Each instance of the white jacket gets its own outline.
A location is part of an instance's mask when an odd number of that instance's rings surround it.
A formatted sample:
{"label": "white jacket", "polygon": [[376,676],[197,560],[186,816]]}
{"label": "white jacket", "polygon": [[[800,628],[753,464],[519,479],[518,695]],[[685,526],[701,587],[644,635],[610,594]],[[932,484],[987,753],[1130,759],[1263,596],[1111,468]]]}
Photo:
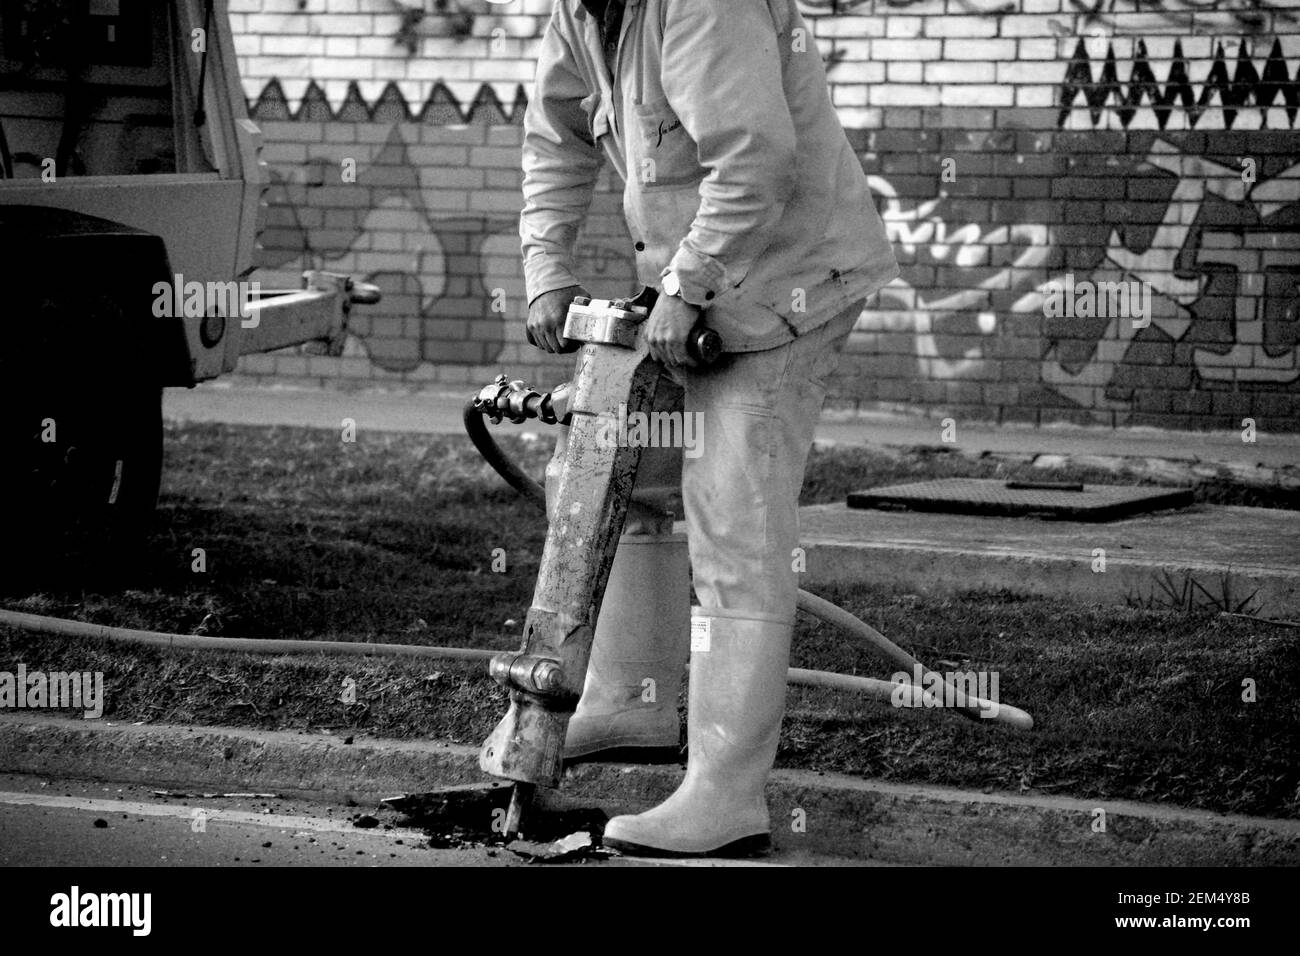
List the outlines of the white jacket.
{"label": "white jacket", "polygon": [[639,281],[656,287],[670,267],[680,277],[683,299],[707,309],[704,320],[721,334],[727,351],[758,351],[788,342],[889,282],[899,270],[860,165],[832,107],[819,50],[793,0],[627,0],[612,78],[603,57],[598,25],[578,0],[557,0],[541,45],[535,87],[524,117],[522,247],[529,302],[546,291],[578,284],[572,252],[604,156],[625,180],[624,213],[633,241]]}

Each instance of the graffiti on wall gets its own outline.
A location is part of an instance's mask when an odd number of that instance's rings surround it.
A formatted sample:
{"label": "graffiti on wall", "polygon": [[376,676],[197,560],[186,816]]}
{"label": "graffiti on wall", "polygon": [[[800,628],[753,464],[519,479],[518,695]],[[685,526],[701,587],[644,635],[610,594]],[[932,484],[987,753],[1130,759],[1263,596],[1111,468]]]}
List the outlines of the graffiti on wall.
{"label": "graffiti on wall", "polygon": [[[510,217],[483,215],[433,215],[423,201],[420,172],[408,155],[407,145],[394,125],[388,139],[357,173],[358,182],[372,182],[375,170],[385,170],[384,185],[371,187],[368,206],[347,207],[335,204],[350,187],[326,183],[338,178],[331,164],[316,161],[301,168],[291,179],[278,172],[267,197],[268,209],[258,265],[292,272],[309,268],[336,268],[340,262],[379,286],[384,294],[383,307],[358,316],[351,326],[375,364],[392,371],[408,371],[440,354],[441,360],[478,363],[495,356],[504,342],[504,328],[494,337],[471,341],[463,328],[465,299],[480,309],[491,297],[483,282],[488,271],[483,262],[485,245],[492,236],[508,233],[516,224]],[[374,249],[368,237],[380,231],[428,236],[428,244],[408,250],[410,267],[396,270],[391,264],[394,252]],[[402,324],[389,335],[372,334],[392,317]],[[446,268],[451,261],[462,267],[453,272]],[[328,210],[328,217],[309,214]]]}
{"label": "graffiti on wall", "polygon": [[[1180,39],[1159,54],[1169,65],[1163,88],[1150,67],[1148,45],[1143,39],[1124,40],[1130,53],[1127,85],[1120,81],[1113,38],[1095,76],[1086,43],[1080,38],[1060,89],[1060,128],[1208,130],[1203,136],[1174,132],[1128,139],[1129,178],[1169,191],[1161,220],[1152,227],[1131,230],[1123,221],[1104,231],[1104,256],[1095,268],[1097,281],[1138,281],[1153,290],[1156,304],[1151,328],[1139,330],[1118,318],[1098,330],[1088,363],[1071,363],[1048,330],[1049,345],[1042,369],[1043,382],[1082,406],[1123,408],[1139,384],[1143,362],[1128,362],[1133,351],[1166,356],[1173,365],[1194,370],[1195,379],[1170,385],[1252,391],[1300,382],[1300,335],[1300,153],[1293,132],[1300,100],[1300,64],[1292,72],[1277,36],[1269,44],[1239,38],[1236,58],[1225,55],[1223,40],[1213,40],[1213,56],[1202,83],[1192,83]],[[1013,312],[1040,308],[1042,288],[1014,304]],[[1105,175],[1105,159],[1091,152],[1086,162],[1094,175]],[[1261,46],[1270,50],[1261,67],[1250,51]],[[1062,132],[1059,145],[1066,150],[1076,140]],[[1121,201],[1135,193],[1129,189],[1114,196]],[[1088,110],[1070,108],[1085,100]]]}
{"label": "graffiti on wall", "polygon": [[[1057,130],[1044,132],[1017,157],[1020,173],[1062,185],[1060,203],[995,197],[977,222],[963,218],[961,198],[900,199],[886,176],[871,177],[882,217],[904,263],[903,275],[881,294],[879,307],[863,312],[857,330],[857,350],[892,352],[882,336],[909,337],[917,374],[924,378],[998,380],[992,364],[1004,358],[1004,327],[1020,320],[1042,319],[1039,401],[1104,412],[1134,410],[1137,391],[1292,391],[1300,383],[1300,145],[1293,131],[1300,105],[1300,66],[1287,63],[1279,38],[1241,42],[1236,57],[1225,57],[1223,42],[1199,38],[1216,52],[1201,81],[1193,82],[1182,56],[1181,41],[1164,40],[1171,49],[1159,50],[1170,69],[1162,86],[1153,79],[1146,42],[1110,38],[1088,45],[1078,38],[1073,58],[1064,68]],[[1061,319],[1045,315],[1044,300],[1065,275],[1098,283],[1143,283],[1154,298],[1150,325],[1134,323],[1122,315]],[[1130,51],[1128,70],[1120,69],[1115,49]],[[1270,51],[1261,64],[1248,55],[1251,47]],[[1006,111],[1004,129],[1017,123],[1016,111]],[[1024,335],[1033,323],[1019,322],[1014,335]]]}
{"label": "graffiti on wall", "polygon": [[[1153,120],[1162,131],[1168,127],[1172,118],[1187,128],[1203,127],[1232,129],[1235,125],[1256,128],[1292,128],[1300,105],[1300,73],[1292,79],[1280,38],[1275,38],[1262,66],[1258,65],[1249,39],[1239,39],[1237,57],[1226,55],[1223,41],[1215,41],[1209,73],[1200,84],[1190,80],[1189,62],[1182,39],[1151,40],[1152,51],[1144,38],[1130,39],[1128,82],[1120,81],[1116,52],[1117,41],[1111,40],[1095,72],[1086,41],[1079,38],[1060,89],[1058,125],[1066,127],[1075,119],[1073,108],[1080,102],[1087,103],[1088,113],[1077,120],[1092,126],[1101,124],[1107,113],[1127,129],[1138,115]],[[1159,81],[1151,63],[1168,63],[1164,84]]]}
{"label": "graffiti on wall", "polygon": [[[383,302],[353,317],[349,329],[373,364],[390,372],[409,372],[424,363],[487,364],[495,361],[510,337],[509,321],[522,318],[523,281],[518,262],[518,216],[512,213],[448,213],[435,210],[426,192],[445,190],[455,169],[415,161],[401,121],[415,120],[404,110],[391,118],[385,139],[356,170],[356,183],[367,185],[362,205],[355,186],[339,184],[338,164],[332,160],[314,159],[291,170],[273,170],[257,266],[287,274],[311,268],[334,269],[364,276],[383,290]],[[634,267],[625,242],[585,238],[574,248],[581,272],[594,283],[607,282],[619,290],[629,288]],[[453,125],[501,126],[499,108],[486,85],[483,104],[463,109],[453,100],[440,100]],[[373,122],[383,105],[366,106],[364,112],[351,105],[361,97],[354,89],[333,116],[323,116],[323,98],[305,97],[293,119],[341,119],[348,109]],[[290,116],[277,102],[282,94],[274,90],[261,96],[252,114],[260,120]],[[399,249],[374,241],[378,234],[403,238]],[[385,102],[402,95],[393,88],[384,92]],[[514,197],[518,183],[500,191]]]}
{"label": "graffiti on wall", "polygon": [[[1011,344],[1027,369],[1015,381],[1038,389],[1045,404],[1106,411],[1133,409],[1139,391],[1295,390],[1300,374],[1300,150],[1295,143],[1300,100],[1299,27],[1279,36],[1267,31],[1300,20],[1290,6],[1256,0],[1167,0],[1155,5],[1128,0],[1070,0],[1064,13],[1045,19],[1060,48],[1051,109],[999,109],[996,127],[970,132],[1004,157],[948,193],[936,176],[932,189],[873,168],[870,180],[883,220],[904,261],[904,274],[860,317],[858,343],[888,335],[906,341],[920,379],[993,379]],[[333,205],[339,193],[324,184],[316,162],[278,170],[263,265],[286,270],[321,265],[369,275],[385,289],[385,305],[356,323],[357,336],[375,365],[398,373],[426,363],[492,363],[511,336],[506,322],[522,317],[516,217],[513,212],[453,213],[427,199],[445,170],[412,154],[423,141],[410,125],[519,125],[524,99],[522,87],[508,110],[486,83],[467,107],[439,84],[423,104],[408,105],[394,83],[367,103],[353,84],[337,110],[311,85],[294,112],[272,80],[254,106],[257,119],[384,124],[387,138],[374,146],[361,178],[379,170],[385,186],[370,189],[370,205],[350,213]],[[1061,320],[1043,315],[1049,283],[1067,274],[1100,282],[1143,282],[1152,289],[1152,322],[1141,327],[1118,316]],[[622,236],[595,234],[578,249],[582,274],[627,287],[634,270]],[[1032,198],[980,186],[1018,178],[1087,185],[1089,191]],[[1147,37],[1115,35],[1132,12],[1164,18],[1175,28]],[[803,0],[815,30],[818,19],[863,11],[853,0]],[[1017,3],[968,0],[962,9],[989,18],[1019,13]],[[940,11],[940,0],[891,0],[887,10]],[[492,294],[503,288],[516,303],[509,316],[492,317]],[[424,245],[381,246],[374,237],[380,234],[428,237]],[[917,130],[915,151],[933,158],[938,145]],[[1243,159],[1255,161],[1250,176],[1243,176]],[[1202,29],[1185,29],[1193,12]],[[498,180],[503,196],[518,187]]]}
{"label": "graffiti on wall", "polygon": [[[885,177],[870,177],[885,225],[905,265],[903,275],[882,293],[879,307],[865,312],[857,330],[910,336],[918,372],[927,379],[978,377],[985,364],[1000,357],[999,325],[1009,316],[1043,317],[1045,298],[1066,273],[1095,282],[1139,282],[1149,286],[1153,305],[1149,327],[1120,316],[1044,320],[1041,381],[1073,405],[1123,410],[1137,387],[1152,384],[1151,364],[1168,365],[1163,381],[1171,389],[1235,384],[1237,390],[1268,389],[1300,382],[1300,159],[1261,152],[1253,182],[1244,182],[1241,162],[1224,154],[1211,159],[1183,148],[1171,138],[1152,138],[1146,154],[1115,166],[1114,157],[1093,151],[1075,170],[1105,191],[1093,194],[1099,208],[1109,198],[1113,209],[1140,194],[1150,196],[1121,221],[1067,224],[1017,221],[1009,225],[952,224],[944,214],[955,205],[945,194],[907,209]],[[963,279],[957,291],[930,292],[926,278],[944,264]],[[1253,133],[1275,151],[1283,134]]]}
{"label": "graffiti on wall", "polygon": [[[1048,225],[1031,223],[991,226],[969,223],[951,226],[942,213],[949,197],[945,192],[908,210],[887,178],[873,175],[867,177],[887,232],[904,265],[902,275],[881,294],[879,306],[863,314],[857,331],[902,333],[913,338],[918,370],[926,378],[959,378],[970,373],[985,362],[985,349],[980,346],[966,347],[955,353],[942,347],[940,332],[969,326],[971,316],[980,335],[992,336],[998,328],[995,296],[1045,267],[1050,251]],[[937,265],[960,270],[962,287],[953,292],[930,292],[930,283],[915,276],[928,276]],[[990,256],[990,248],[1003,250],[1004,263],[995,263]]]}
{"label": "graffiti on wall", "polygon": [[[1093,281],[1140,282],[1152,289],[1151,326],[1144,328],[1119,316],[1096,321],[1083,342],[1093,341],[1087,362],[1071,362],[1048,327],[1049,348],[1042,365],[1043,381],[1080,404],[1122,408],[1140,382],[1146,360],[1126,368],[1131,349],[1154,346],[1174,365],[1195,369],[1200,386],[1235,383],[1237,390],[1263,389],[1300,382],[1300,171],[1300,161],[1279,168],[1277,158],[1252,182],[1244,181],[1241,163],[1206,158],[1165,139],[1154,139],[1136,174],[1167,179],[1172,185],[1164,216],[1153,230],[1110,229],[1102,261],[1092,270]],[[1041,312],[1046,283],[1011,306],[1013,312]],[[1074,322],[1070,337],[1078,336],[1078,322]]]}

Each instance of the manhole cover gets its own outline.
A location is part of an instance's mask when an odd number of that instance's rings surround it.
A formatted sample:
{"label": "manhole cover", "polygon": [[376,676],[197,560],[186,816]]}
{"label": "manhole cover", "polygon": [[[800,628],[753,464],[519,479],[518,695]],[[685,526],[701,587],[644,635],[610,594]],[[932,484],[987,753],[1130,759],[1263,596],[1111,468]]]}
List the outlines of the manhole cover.
{"label": "manhole cover", "polygon": [[848,505],[852,508],[908,509],[922,511],[1000,516],[1032,516],[1083,521],[1106,521],[1139,513],[1189,506],[1194,498],[1190,489],[1075,484],[1052,482],[1023,482],[981,479],[945,479],[876,488],[848,494]]}

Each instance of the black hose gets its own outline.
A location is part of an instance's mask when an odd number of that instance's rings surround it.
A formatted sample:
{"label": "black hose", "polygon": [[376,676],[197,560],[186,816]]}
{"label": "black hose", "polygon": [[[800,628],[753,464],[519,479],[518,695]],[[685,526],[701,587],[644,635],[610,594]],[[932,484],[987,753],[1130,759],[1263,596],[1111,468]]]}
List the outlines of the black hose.
{"label": "black hose", "polygon": [[[474,399],[470,399],[463,409],[463,422],[471,441],[497,473],[512,487],[546,513],[549,507],[544,486],[522,470],[494,440],[484,420],[484,413],[476,407]],[[627,519],[653,522],[661,520],[665,513],[634,498],[628,504]]]}
{"label": "black hose", "polygon": [[512,487],[539,507],[545,512],[547,508],[546,494],[543,486],[521,469],[496,443],[484,421],[483,412],[475,406],[475,401],[472,397],[464,406],[462,417],[467,433],[475,447],[498,474]]}

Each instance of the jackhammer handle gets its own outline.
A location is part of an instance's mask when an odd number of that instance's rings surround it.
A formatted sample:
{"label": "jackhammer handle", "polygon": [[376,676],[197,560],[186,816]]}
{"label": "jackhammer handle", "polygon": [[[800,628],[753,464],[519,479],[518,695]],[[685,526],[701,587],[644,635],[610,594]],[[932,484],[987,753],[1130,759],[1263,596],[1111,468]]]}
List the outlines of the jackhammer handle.
{"label": "jackhammer handle", "polygon": [[[688,354],[693,361],[702,365],[711,365],[719,358],[723,350],[722,338],[716,331],[708,327],[702,319],[689,331],[686,345]],[[661,293],[651,286],[643,286],[636,296],[629,300],[629,304],[644,308],[648,317]]]}
{"label": "jackhammer handle", "polygon": [[[720,357],[723,351],[722,337],[714,330],[708,327],[701,318],[688,334],[686,345],[687,353],[694,362],[701,365],[711,365]],[[617,306],[639,310],[644,310],[644,314],[648,317],[659,297],[659,291],[650,286],[643,286],[635,296],[625,299],[614,301]],[[586,305],[591,301],[589,296],[582,295],[575,298],[576,303]],[[561,351],[573,351],[581,346],[582,342],[571,342],[569,347]]]}
{"label": "jackhammer handle", "polygon": [[722,355],[722,340],[720,335],[714,330],[702,324],[697,324],[689,334],[687,342],[687,352],[694,361],[703,365],[711,365]]}

